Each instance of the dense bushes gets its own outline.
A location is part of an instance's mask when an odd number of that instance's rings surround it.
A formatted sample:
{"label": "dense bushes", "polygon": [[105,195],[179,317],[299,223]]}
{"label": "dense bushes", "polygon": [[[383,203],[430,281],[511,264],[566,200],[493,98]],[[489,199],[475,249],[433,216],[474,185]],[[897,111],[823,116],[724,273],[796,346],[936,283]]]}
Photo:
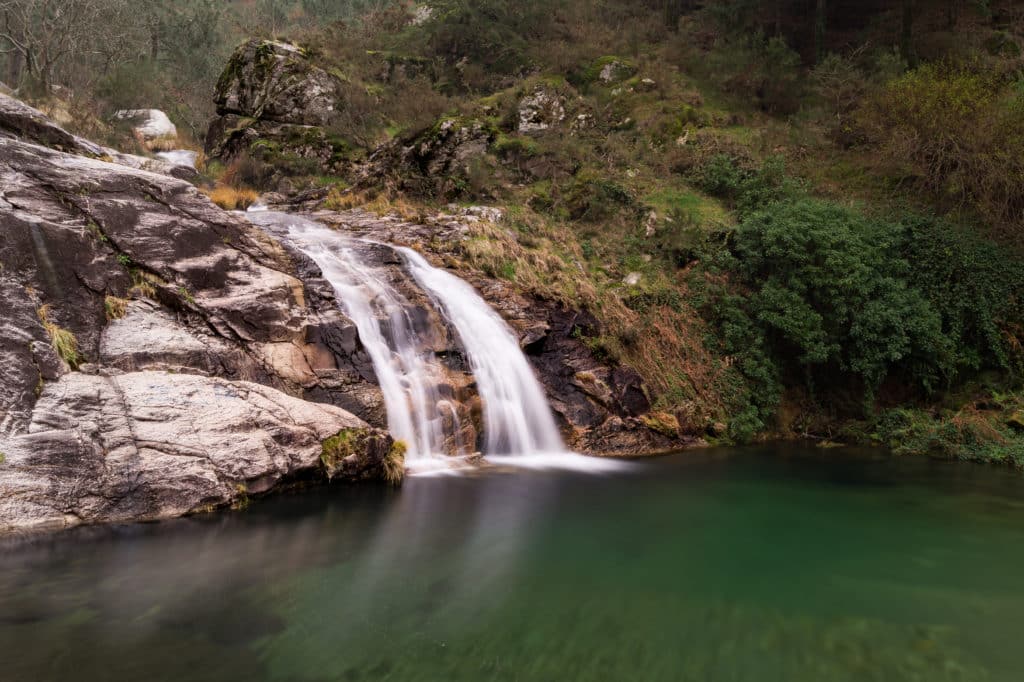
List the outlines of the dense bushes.
{"label": "dense bushes", "polygon": [[1020,243],[1024,240],[1024,89],[1019,81],[1012,82],[990,68],[928,64],[897,78],[871,96],[856,115],[858,131],[895,166],[907,168],[927,190],[958,202],[970,202],[989,221],[1004,228],[1003,235]]}
{"label": "dense bushes", "polygon": [[934,219],[915,217],[899,222],[869,217],[852,208],[810,198],[788,184],[780,168],[749,173],[720,158],[706,171],[705,186],[739,206],[750,206],[756,197],[764,208],[746,211],[741,223],[724,244],[705,258],[703,312],[718,328],[725,352],[748,381],[747,407],[733,423],[734,437],[744,438],[763,428],[778,402],[782,385],[802,385],[820,400],[858,392],[868,407],[888,378],[926,395],[986,368],[1012,371],[1019,366],[1024,263],[1009,256],[1005,250]]}

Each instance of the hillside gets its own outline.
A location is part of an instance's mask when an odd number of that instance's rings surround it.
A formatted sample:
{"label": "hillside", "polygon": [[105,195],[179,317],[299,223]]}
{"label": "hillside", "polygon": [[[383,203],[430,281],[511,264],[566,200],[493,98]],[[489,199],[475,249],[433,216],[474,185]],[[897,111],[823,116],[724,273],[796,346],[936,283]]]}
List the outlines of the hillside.
{"label": "hillside", "polygon": [[[901,451],[1024,465],[1020,384],[1024,330],[1024,203],[1024,99],[1019,8],[1016,3],[906,2],[718,2],[579,0],[521,2],[440,0],[421,6],[385,2],[333,16],[317,14],[315,3],[233,3],[227,33],[237,42],[254,33],[294,47],[298,64],[312,64],[335,103],[319,116],[299,119],[230,105],[226,94],[246,89],[233,68],[258,61],[271,43],[252,43],[238,63],[225,52],[189,86],[217,94],[218,117],[210,130],[176,116],[205,141],[207,190],[232,206],[253,190],[302,207],[342,210],[358,207],[418,222],[451,204],[499,206],[502,218],[479,223],[472,240],[440,246],[459,270],[506,281],[518,290],[595,317],[576,332],[603,361],[639,371],[655,406],[652,425],[665,432],[719,442],[802,436],[824,441],[880,442]],[[132,106],[167,107],[160,93],[133,94]],[[96,125],[122,100],[96,97]],[[128,62],[124,70],[161,62]]]}

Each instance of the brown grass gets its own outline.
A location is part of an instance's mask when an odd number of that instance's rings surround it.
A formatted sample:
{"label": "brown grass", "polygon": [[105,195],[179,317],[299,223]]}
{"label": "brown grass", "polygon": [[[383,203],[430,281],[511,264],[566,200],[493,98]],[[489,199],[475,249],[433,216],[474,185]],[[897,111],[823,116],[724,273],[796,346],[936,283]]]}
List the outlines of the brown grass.
{"label": "brown grass", "polygon": [[248,208],[258,201],[259,197],[259,193],[254,190],[246,188],[238,188],[225,185],[219,185],[213,189],[204,191],[211,200],[220,207],[226,210],[244,210]]}
{"label": "brown grass", "polygon": [[78,351],[77,340],[73,333],[59,326],[50,320],[50,304],[44,304],[38,309],[37,314],[51,340],[51,344],[56,352],[68,365],[71,369],[76,370],[83,359]]}
{"label": "brown grass", "polygon": [[109,320],[121,319],[125,316],[127,307],[129,301],[125,299],[113,296],[106,296],[104,303],[106,318]]}

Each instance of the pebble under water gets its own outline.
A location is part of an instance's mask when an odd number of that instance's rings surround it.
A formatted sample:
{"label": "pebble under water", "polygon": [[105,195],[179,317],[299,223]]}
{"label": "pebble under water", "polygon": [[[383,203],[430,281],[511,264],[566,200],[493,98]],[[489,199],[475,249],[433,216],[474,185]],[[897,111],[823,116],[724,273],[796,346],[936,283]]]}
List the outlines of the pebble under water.
{"label": "pebble under water", "polygon": [[138,680],[259,681],[608,680],[762,682],[841,681],[1014,682],[1024,678],[1024,579],[1024,480],[1018,473],[969,465],[893,459],[880,452],[809,450],[790,445],[689,453],[630,463],[625,469],[601,475],[579,471],[497,469],[460,476],[412,477],[398,490],[375,486],[339,486],[257,500],[248,509],[149,525],[82,529],[54,536],[0,543],[0,680],[14,682]]}

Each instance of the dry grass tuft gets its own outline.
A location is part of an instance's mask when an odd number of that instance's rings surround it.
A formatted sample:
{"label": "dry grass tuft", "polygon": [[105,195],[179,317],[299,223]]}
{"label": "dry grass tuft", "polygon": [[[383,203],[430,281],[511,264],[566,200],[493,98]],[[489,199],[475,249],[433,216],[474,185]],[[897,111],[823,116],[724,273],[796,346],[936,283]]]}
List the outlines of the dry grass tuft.
{"label": "dry grass tuft", "polygon": [[210,199],[221,208],[231,211],[236,210],[245,210],[257,202],[259,198],[259,194],[254,190],[246,188],[237,188],[225,185],[220,185],[211,190],[205,192]]}
{"label": "dry grass tuft", "polygon": [[56,352],[68,365],[71,369],[76,370],[83,360],[78,351],[77,340],[73,333],[57,325],[50,320],[50,304],[45,304],[38,309],[37,314],[51,340],[51,344]]}
{"label": "dry grass tuft", "polygon": [[104,302],[105,313],[108,320],[112,320],[121,319],[125,316],[127,307],[129,300],[107,295]]}
{"label": "dry grass tuft", "polygon": [[383,463],[384,473],[384,480],[389,484],[395,486],[400,485],[404,479],[405,473],[405,457],[407,450],[407,446],[404,441],[398,440],[393,443]]}
{"label": "dry grass tuft", "polygon": [[182,143],[174,136],[165,136],[142,141],[142,146],[146,149],[152,152],[165,152],[183,149]]}

